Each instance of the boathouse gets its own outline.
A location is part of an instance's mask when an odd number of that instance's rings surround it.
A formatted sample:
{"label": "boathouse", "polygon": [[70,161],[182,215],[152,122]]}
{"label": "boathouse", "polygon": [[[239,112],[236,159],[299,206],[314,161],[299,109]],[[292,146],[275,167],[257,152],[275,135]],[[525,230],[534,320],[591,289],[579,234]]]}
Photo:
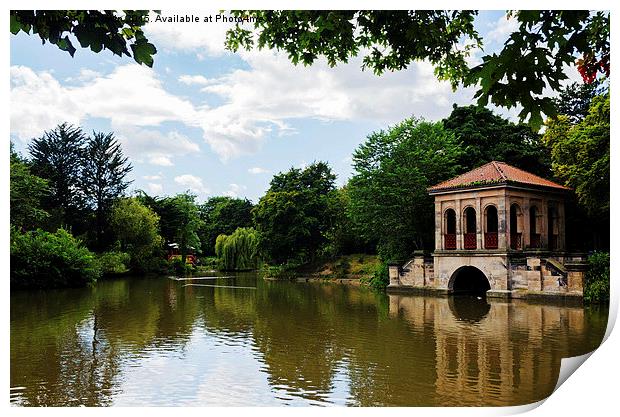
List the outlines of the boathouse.
{"label": "boathouse", "polygon": [[565,242],[565,215],[564,200],[571,189],[502,162],[493,161],[473,170],[428,188],[429,195],[434,196],[435,212],[435,250],[430,254],[417,254],[406,263],[390,265],[390,282],[388,290],[422,289],[448,293],[468,292],[500,297],[530,297],[550,295],[582,297],[585,256],[567,253]]}

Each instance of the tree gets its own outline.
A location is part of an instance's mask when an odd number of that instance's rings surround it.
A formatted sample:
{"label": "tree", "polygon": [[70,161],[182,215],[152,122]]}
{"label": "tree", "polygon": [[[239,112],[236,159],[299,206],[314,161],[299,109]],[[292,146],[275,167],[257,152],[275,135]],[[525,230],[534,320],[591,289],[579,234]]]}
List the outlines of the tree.
{"label": "tree", "polygon": [[[239,10],[231,13],[246,20],[227,32],[226,47],[233,51],[243,48],[250,49],[255,46],[284,50],[294,64],[310,65],[323,55],[331,67],[363,53],[363,68],[370,68],[376,73],[401,70],[418,60],[429,60],[435,67],[435,73],[439,79],[450,81],[454,89],[460,84],[479,87],[476,93],[479,104],[485,105],[489,102],[504,107],[523,106],[520,116],[522,121],[528,118],[531,125],[537,128],[542,125],[542,113],[552,116],[556,114],[552,99],[541,95],[545,86],[558,90],[560,81],[568,78],[564,66],[575,66],[575,59],[580,58],[578,68],[585,82],[593,82],[598,73],[609,77],[610,48],[609,37],[609,13],[602,11],[592,13],[588,11],[519,11],[508,13],[518,21],[518,29],[512,33],[499,53],[488,54],[482,57],[482,64],[468,66],[467,58],[472,49],[482,48],[483,43],[473,24],[476,11],[392,11],[370,10],[348,11],[257,11]],[[248,29],[248,18],[254,18],[253,29]]]}
{"label": "tree", "polygon": [[79,187],[82,160],[85,144],[87,139],[80,128],[63,123],[52,130],[44,133],[43,137],[33,139],[28,148],[32,159],[32,173],[47,180],[50,190],[44,201],[44,208],[55,214],[55,224],[75,225],[80,213],[84,206],[84,197]]}
{"label": "tree", "polygon": [[467,106],[461,107],[454,105],[452,112],[443,122],[445,128],[454,133],[464,150],[458,162],[464,172],[480,166],[494,160],[502,161],[544,177],[549,177],[551,173],[549,151],[542,142],[539,135],[523,124],[515,124],[495,114],[487,108],[476,106]]}
{"label": "tree", "polygon": [[216,238],[215,252],[223,270],[247,270],[256,269],[258,265],[258,259],[259,237],[257,232],[252,228],[238,228],[230,235],[221,234]]}
{"label": "tree", "polygon": [[262,197],[253,211],[254,222],[260,235],[260,247],[269,260],[277,263],[281,263],[293,260],[304,262],[314,259],[319,249],[326,241],[326,233],[332,226],[334,218],[329,210],[329,197],[335,190],[334,182],[336,178],[327,164],[323,162],[315,162],[304,169],[292,168],[286,172],[277,174],[273,177],[266,195]]}
{"label": "tree", "polygon": [[153,56],[157,52],[155,46],[148,41],[144,34],[142,28],[148,21],[148,11],[142,10],[125,10],[121,12],[110,10],[10,10],[10,32],[15,35],[22,31],[28,34],[37,34],[44,44],[47,40],[62,50],[67,52],[73,57],[76,50],[69,36],[75,37],[83,48],[89,48],[96,53],[106,49],[119,56],[132,56],[137,63],[153,67]]}
{"label": "tree", "polygon": [[80,178],[80,185],[87,203],[95,210],[95,222],[96,244],[98,249],[102,249],[102,238],[106,224],[106,218],[113,201],[123,195],[130,182],[125,180],[126,175],[133,169],[127,158],[123,156],[121,145],[117,142],[112,133],[105,134],[100,132],[94,132],[93,136],[89,138],[83,153],[83,163]]}
{"label": "tree", "polygon": [[196,196],[188,192],[156,201],[156,206],[155,210],[160,217],[161,230],[163,236],[168,243],[175,242],[179,244],[179,248],[181,253],[182,263],[185,264],[188,251],[190,247],[196,248],[200,248],[200,240],[198,234],[198,230],[202,225],[202,221],[199,216],[198,206],[195,203]]}
{"label": "tree", "polygon": [[364,143],[357,148],[353,155],[354,174],[348,184],[350,199],[350,213],[354,223],[364,239],[378,242],[378,252],[384,261],[403,259],[411,254],[414,249],[432,249],[434,245],[434,212],[433,199],[427,194],[427,188],[443,180],[453,177],[459,170],[458,162],[462,155],[462,151],[453,133],[445,129],[441,122],[433,123],[411,118],[385,130],[375,132],[369,135]]}
{"label": "tree", "polygon": [[329,194],[328,205],[328,215],[332,218],[331,227],[325,232],[326,242],[321,251],[323,256],[330,257],[335,257],[339,255],[358,253],[368,253],[376,250],[376,240],[369,241],[361,236],[351,216],[351,200],[349,186],[344,186]]}
{"label": "tree", "polygon": [[120,250],[129,254],[131,258],[130,262],[133,270],[142,272],[149,269],[149,263],[153,257],[157,256],[162,247],[163,241],[158,232],[159,217],[155,212],[135,198],[122,198],[115,201],[111,209],[109,220],[114,236],[119,242]]}
{"label": "tree", "polygon": [[549,119],[546,124],[547,130],[542,138],[551,151],[553,173],[568,186],[574,188],[579,202],[587,211],[591,218],[609,222],[610,196],[610,96],[607,94],[593,99],[587,115],[583,120],[575,125],[571,124],[568,116],[560,116],[555,119]]}
{"label": "tree", "polygon": [[42,208],[42,201],[49,192],[48,181],[32,174],[28,163],[19,156],[14,150],[12,141],[10,147],[10,224],[20,230],[30,230],[40,226],[41,222],[50,215]]}
{"label": "tree", "polygon": [[251,212],[253,205],[250,200],[234,198],[223,196],[211,197],[204,203],[198,206],[199,210],[199,215],[204,225],[200,228],[199,235],[202,245],[202,254],[215,254],[214,250],[216,238],[221,234],[230,235],[238,228],[243,228],[252,226],[252,216]]}
{"label": "tree", "polygon": [[575,82],[561,89],[559,96],[554,99],[558,114],[568,116],[570,123],[575,124],[583,120],[587,115],[593,98],[598,95],[606,94],[609,89],[607,84],[597,81],[590,84],[580,84]]}

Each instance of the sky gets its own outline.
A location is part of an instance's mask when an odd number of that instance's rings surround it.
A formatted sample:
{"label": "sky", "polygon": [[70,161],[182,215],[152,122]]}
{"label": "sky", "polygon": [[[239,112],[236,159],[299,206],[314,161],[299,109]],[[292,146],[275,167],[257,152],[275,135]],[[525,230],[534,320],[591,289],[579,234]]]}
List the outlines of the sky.
{"label": "sky", "polygon": [[[308,67],[294,66],[283,53],[269,50],[229,52],[224,49],[225,33],[232,23],[171,23],[151,22],[145,28],[145,34],[158,49],[152,69],[138,64],[129,57],[118,57],[106,50],[97,54],[74,43],[78,49],[74,57],[50,44],[43,45],[37,35],[10,35],[10,121],[11,139],[22,154],[27,157],[27,143],[63,122],[81,126],[89,135],[94,131],[114,132],[132,164],[130,192],[140,189],[152,195],[171,195],[189,190],[201,201],[216,195],[247,198],[256,203],[266,190],[273,175],[293,167],[303,167],[315,161],[327,161],[337,176],[337,185],[343,185],[352,174],[351,155],[370,133],[386,128],[410,116],[436,121],[449,115],[453,104],[472,105],[473,89],[452,90],[449,84],[435,80],[432,66],[425,62],[414,63],[408,69],[376,76],[370,71],[361,71],[361,57],[331,69],[323,59]],[[502,11],[479,13],[475,26],[485,40],[484,54],[499,49],[516,24]],[[215,15],[216,11],[164,11],[162,15],[186,14]],[[517,110],[498,109],[498,113],[514,119]],[[482,54],[480,50],[470,58],[475,63]]]}

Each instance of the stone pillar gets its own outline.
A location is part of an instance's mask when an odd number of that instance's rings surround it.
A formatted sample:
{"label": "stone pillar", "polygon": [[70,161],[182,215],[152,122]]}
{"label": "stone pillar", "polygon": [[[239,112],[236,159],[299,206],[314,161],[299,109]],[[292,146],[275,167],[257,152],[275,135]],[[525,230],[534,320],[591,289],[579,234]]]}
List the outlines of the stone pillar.
{"label": "stone pillar", "polygon": [[504,195],[503,202],[504,200],[505,214],[504,218],[505,224],[505,232],[506,244],[506,248],[510,248],[510,236],[512,232],[510,224],[510,203],[508,195]]}
{"label": "stone pillar", "polygon": [[507,218],[508,214],[506,204],[506,199],[503,195],[498,197],[497,201],[498,211],[498,249],[506,250],[508,246],[507,233]]}
{"label": "stone pillar", "polygon": [[477,249],[479,250],[483,248],[483,232],[482,221],[483,217],[481,207],[481,200],[479,196],[480,195],[476,195],[476,231]]}
{"label": "stone pillar", "polygon": [[529,247],[531,242],[530,231],[530,222],[532,221],[530,218],[530,206],[531,202],[529,198],[525,198],[523,201],[522,213],[523,215],[522,242],[522,248],[525,249],[527,245]]}
{"label": "stone pillar", "polygon": [[456,239],[457,243],[456,248],[458,250],[463,250],[463,233],[462,224],[463,214],[462,212],[461,199],[455,200],[456,224]]}
{"label": "stone pillar", "polygon": [[443,241],[443,213],[442,211],[441,202],[435,199],[435,250],[441,250],[445,249]]}
{"label": "stone pillar", "polygon": [[392,287],[396,287],[400,286],[400,281],[399,277],[400,267],[398,264],[394,263],[390,263],[388,266],[389,276],[389,286]]}

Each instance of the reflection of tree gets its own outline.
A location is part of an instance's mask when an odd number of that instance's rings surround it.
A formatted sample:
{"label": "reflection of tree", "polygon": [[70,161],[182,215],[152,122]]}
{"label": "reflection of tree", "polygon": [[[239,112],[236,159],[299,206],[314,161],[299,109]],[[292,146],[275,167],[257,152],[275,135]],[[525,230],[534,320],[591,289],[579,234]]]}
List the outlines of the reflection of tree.
{"label": "reflection of tree", "polygon": [[116,378],[119,374],[123,358],[169,343],[175,349],[182,349],[189,339],[199,311],[196,299],[177,283],[161,279],[145,280],[129,279],[99,282],[94,290],[85,289],[50,291],[46,293],[23,292],[11,294],[11,387],[26,387],[17,403],[27,405],[83,405],[93,406],[111,404]]}
{"label": "reflection of tree", "polygon": [[[239,274],[236,278],[217,283],[222,285],[257,286],[257,290],[185,286],[180,282],[163,279],[129,279],[98,282],[96,289],[61,290],[42,293],[18,292],[11,294],[11,387],[26,387],[13,393],[12,401],[25,405],[111,405],[127,364],[140,364],[138,358],[159,350],[184,351],[191,337],[203,329],[219,341],[251,345],[273,391],[300,397],[307,401],[323,401],[335,396],[343,384],[348,391],[344,394],[351,405],[378,405],[512,404],[538,400],[549,394],[556,381],[561,357],[583,354],[598,346],[605,330],[607,311],[544,305],[540,306],[493,302],[489,311],[480,320],[463,320],[461,308],[455,310],[446,298],[420,297],[378,294],[348,286],[256,281],[254,275]],[[235,358],[229,356],[230,366],[235,366]]]}
{"label": "reflection of tree", "polygon": [[254,330],[254,338],[269,372],[268,381],[274,387],[286,387],[287,392],[297,391],[298,395],[310,400],[317,400],[332,390],[332,381],[339,361],[343,355],[342,349],[337,343],[334,325],[334,305],[331,299],[323,294],[320,286],[266,282],[257,295],[257,318]]}
{"label": "reflection of tree", "polygon": [[[11,387],[25,387],[18,403],[31,406],[50,405],[106,405],[111,399],[113,377],[118,373],[118,356],[109,346],[99,346],[94,330],[95,322],[91,312],[94,304],[93,290],[54,290],[43,293],[26,292],[12,293],[11,301]],[[67,308],[67,300],[71,300],[71,307]]]}

